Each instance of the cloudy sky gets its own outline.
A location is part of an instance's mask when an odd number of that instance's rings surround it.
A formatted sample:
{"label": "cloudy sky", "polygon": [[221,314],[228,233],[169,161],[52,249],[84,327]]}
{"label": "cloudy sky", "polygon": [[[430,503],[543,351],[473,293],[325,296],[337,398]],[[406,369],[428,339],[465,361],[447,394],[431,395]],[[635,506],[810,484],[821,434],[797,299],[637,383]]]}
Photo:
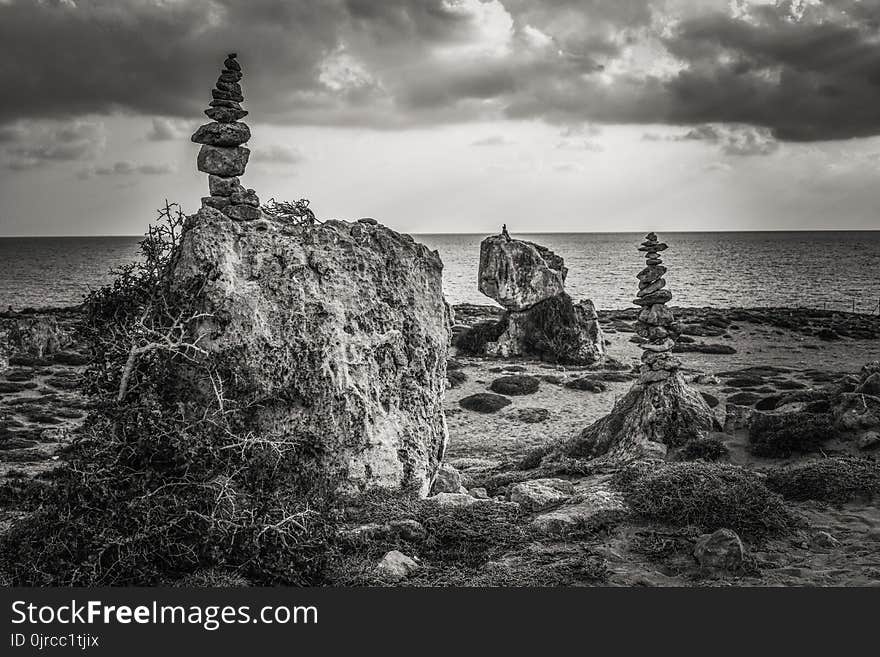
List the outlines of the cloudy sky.
{"label": "cloudy sky", "polygon": [[199,124],[226,51],[239,53],[253,153],[244,182],[266,200],[308,197],[320,218],[374,217],[396,229],[417,232],[485,232],[505,221],[515,231],[574,231],[876,228],[880,171],[880,0],[0,0],[0,235],[140,234],[166,197],[194,211],[208,184],[195,167],[196,146],[188,137]]}

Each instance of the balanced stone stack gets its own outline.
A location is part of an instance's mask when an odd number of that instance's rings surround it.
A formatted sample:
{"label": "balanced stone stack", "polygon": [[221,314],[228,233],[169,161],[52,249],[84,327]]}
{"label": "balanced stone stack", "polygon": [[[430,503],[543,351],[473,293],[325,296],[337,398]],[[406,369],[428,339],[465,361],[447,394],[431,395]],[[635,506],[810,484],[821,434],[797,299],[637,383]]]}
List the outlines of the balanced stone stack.
{"label": "balanced stone stack", "polygon": [[244,174],[250,151],[244,144],[250,140],[250,128],[240,120],[249,113],[240,106],[244,99],[241,87],[242,72],[236,53],[230,53],[224,62],[224,67],[212,92],[212,99],[205,113],[212,121],[200,127],[192,136],[192,141],[202,145],[197,161],[198,169],[209,175],[209,187],[210,195],[202,199],[203,206],[217,209],[227,216],[238,221],[256,220],[261,218],[260,202],[254,190],[243,188],[238,177]]}
{"label": "balanced stone stack", "polygon": [[674,316],[665,304],[672,299],[672,294],[666,287],[666,281],[663,277],[667,271],[660,254],[668,248],[667,244],[658,241],[657,235],[651,231],[638,249],[645,254],[647,266],[638,274],[639,290],[637,297],[632,302],[642,307],[636,326],[636,333],[646,341],[640,345],[643,350],[639,383],[653,383],[668,379],[681,365],[680,360],[671,354],[677,335]]}
{"label": "balanced stone stack", "polygon": [[687,384],[680,370],[681,363],[671,352],[680,330],[666,304],[672,297],[663,278],[667,271],[659,255],[669,247],[659,241],[654,233],[649,233],[640,247],[646,258],[646,266],[638,275],[640,291],[634,302],[642,307],[636,327],[637,334],[644,338],[639,380],[633,384],[629,391],[616,401],[610,413],[582,430],[578,435],[555,446],[544,456],[542,463],[561,458],[603,458],[619,460],[667,458],[669,448],[676,449],[693,439],[706,437],[716,424],[711,411],[700,393]]}

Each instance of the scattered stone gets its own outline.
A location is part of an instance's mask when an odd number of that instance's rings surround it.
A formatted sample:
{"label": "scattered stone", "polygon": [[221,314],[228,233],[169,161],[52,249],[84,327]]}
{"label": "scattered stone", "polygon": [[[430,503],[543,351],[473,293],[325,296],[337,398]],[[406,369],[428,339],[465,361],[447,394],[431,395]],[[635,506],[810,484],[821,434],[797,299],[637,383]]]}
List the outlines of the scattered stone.
{"label": "scattered stone", "polygon": [[867,451],[877,449],[880,445],[880,434],[876,431],[868,431],[861,436],[857,442],[859,449]]}
{"label": "scattered stone", "polygon": [[589,486],[586,490],[578,491],[570,501],[557,509],[539,515],[530,524],[533,530],[543,534],[549,534],[561,532],[569,529],[582,528],[596,522],[600,522],[602,518],[607,518],[609,514],[621,514],[627,511],[627,507],[623,494],[613,488],[606,482],[598,482]]}
{"label": "scattered stone", "polygon": [[411,558],[396,550],[393,550],[386,553],[375,569],[374,574],[380,579],[391,582],[398,582],[408,577],[418,570],[419,566],[417,562]]}
{"label": "scattered stone", "polygon": [[540,511],[559,504],[566,501],[572,497],[574,490],[573,483],[562,479],[549,478],[526,481],[512,485],[509,494],[510,501],[518,503],[524,509],[528,511]]}
{"label": "scattered stone", "polygon": [[511,404],[511,400],[501,395],[490,393],[478,393],[464,398],[459,401],[459,405],[463,408],[482,413],[494,413]]}
{"label": "scattered stone", "polygon": [[468,377],[462,370],[458,369],[450,370],[447,364],[447,380],[450,388],[456,388],[466,382]]}
{"label": "scattered stone", "polygon": [[607,387],[603,382],[587,377],[583,377],[569,381],[568,381],[563,385],[567,388],[596,393],[606,392]]}
{"label": "scattered stone", "polygon": [[720,529],[712,533],[700,536],[696,543],[694,550],[694,557],[703,569],[717,573],[734,573],[742,570],[745,563],[745,549],[739,536],[733,531],[729,529]]}
{"label": "scattered stone", "polygon": [[822,549],[830,550],[839,546],[840,542],[829,533],[830,532],[819,530],[812,535],[810,541],[812,546]]}
{"label": "scattered stone", "polygon": [[545,408],[522,408],[517,411],[517,418],[521,421],[530,424],[544,422],[550,418],[551,414],[549,410]]}
{"label": "scattered stone", "polygon": [[504,376],[496,379],[490,384],[490,388],[493,392],[504,395],[513,395],[513,396],[534,394],[539,388],[539,382],[537,378],[526,375],[513,375],[509,376]]}
{"label": "scattered stone", "polygon": [[457,469],[446,463],[442,463],[438,469],[431,489],[432,494],[445,493],[457,493],[461,492],[462,486],[461,476]]}

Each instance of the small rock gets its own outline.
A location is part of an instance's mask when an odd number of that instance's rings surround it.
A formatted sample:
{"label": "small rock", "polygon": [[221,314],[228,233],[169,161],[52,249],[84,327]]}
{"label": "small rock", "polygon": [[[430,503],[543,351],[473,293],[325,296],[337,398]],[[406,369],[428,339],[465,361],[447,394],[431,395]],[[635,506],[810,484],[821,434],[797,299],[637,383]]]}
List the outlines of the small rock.
{"label": "small rock", "polygon": [[607,386],[602,382],[586,377],[566,382],[565,387],[567,388],[596,393],[600,393],[607,390]]}
{"label": "small rock", "polygon": [[840,545],[840,542],[827,531],[816,531],[811,538],[811,544],[815,547],[826,549],[832,549]]}
{"label": "small rock", "polygon": [[706,534],[699,537],[694,548],[694,556],[703,569],[716,572],[735,572],[741,570],[745,560],[745,549],[739,536],[730,529],[720,529],[710,534]]}
{"label": "small rock", "polygon": [[861,436],[858,441],[858,447],[862,450],[872,450],[880,446],[880,433],[873,431],[868,431]]}
{"label": "small rock", "polygon": [[481,487],[480,487],[470,489],[470,495],[477,499],[489,499],[488,493],[486,489]]}
{"label": "small rock", "polygon": [[446,463],[442,463],[438,468],[432,488],[432,494],[445,493],[459,493],[462,486],[461,474],[452,466]]}
{"label": "small rock", "polygon": [[375,569],[374,574],[381,579],[392,582],[398,582],[408,577],[420,568],[418,563],[411,558],[396,550],[393,550],[386,553]]}
{"label": "small rock", "polygon": [[477,393],[477,394],[466,397],[459,401],[459,405],[463,408],[482,413],[494,413],[511,404],[511,400],[503,396],[491,393]]}
{"label": "small rock", "polygon": [[521,421],[529,424],[543,422],[547,421],[550,417],[550,411],[545,408],[525,408],[517,410],[517,418]]}
{"label": "small rock", "polygon": [[540,533],[551,533],[584,525],[589,523],[607,512],[623,512],[628,510],[622,493],[611,488],[607,482],[601,482],[590,486],[587,490],[577,493],[570,503],[536,517],[531,523],[531,527]]}
{"label": "small rock", "polygon": [[512,485],[509,495],[510,501],[515,502],[528,511],[539,511],[558,504],[570,499],[574,491],[573,484],[567,480],[550,478],[526,481]]}
{"label": "small rock", "polygon": [[490,388],[493,392],[505,395],[526,395],[535,393],[539,388],[539,383],[537,378],[525,375],[512,375],[499,377],[491,383]]}

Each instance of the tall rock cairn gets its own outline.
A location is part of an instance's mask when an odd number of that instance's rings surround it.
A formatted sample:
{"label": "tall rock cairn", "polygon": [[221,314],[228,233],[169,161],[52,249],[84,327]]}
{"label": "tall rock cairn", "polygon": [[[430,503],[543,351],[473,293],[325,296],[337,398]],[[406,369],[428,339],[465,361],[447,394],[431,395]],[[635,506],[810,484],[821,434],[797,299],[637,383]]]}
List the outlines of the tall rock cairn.
{"label": "tall rock cairn", "polygon": [[639,290],[637,297],[632,302],[642,307],[636,326],[636,333],[647,341],[640,345],[643,350],[639,382],[645,384],[663,381],[669,378],[682,364],[671,352],[675,344],[677,326],[672,313],[665,304],[672,299],[672,294],[666,287],[666,281],[663,277],[668,270],[662,263],[661,253],[667,249],[669,245],[658,241],[657,234],[650,232],[638,249],[646,256],[646,267],[638,274]]}
{"label": "tall rock cairn", "polygon": [[210,196],[201,198],[203,206],[215,208],[235,221],[247,221],[261,218],[260,202],[254,190],[242,187],[239,177],[244,174],[250,152],[243,144],[249,141],[251,134],[248,125],[240,121],[249,113],[240,106],[244,99],[241,86],[242,72],[236,53],[230,53],[224,61],[224,67],[212,92],[212,99],[205,113],[212,121],[200,127],[191,137],[192,141],[202,145],[198,155],[197,164],[199,170],[208,174]]}

